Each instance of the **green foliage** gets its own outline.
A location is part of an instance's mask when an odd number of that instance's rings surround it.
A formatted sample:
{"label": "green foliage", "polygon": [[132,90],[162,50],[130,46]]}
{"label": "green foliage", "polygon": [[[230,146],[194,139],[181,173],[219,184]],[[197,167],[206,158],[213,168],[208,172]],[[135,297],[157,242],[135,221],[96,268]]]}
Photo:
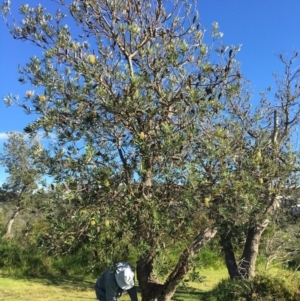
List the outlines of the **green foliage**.
{"label": "green foliage", "polygon": [[[38,248],[35,243],[31,239],[25,244],[20,244],[16,239],[8,239],[2,238],[0,241],[0,270],[11,275],[27,276],[56,275],[66,275],[77,276],[92,275],[97,276],[110,264],[117,261],[126,260],[133,263],[136,261],[136,257],[121,256],[117,255],[109,261],[106,257],[103,258],[99,257],[98,249],[93,246],[84,246],[71,254],[67,254],[58,256],[49,256],[42,248]],[[129,253],[134,254],[134,252]]]}
{"label": "green foliage", "polygon": [[[278,82],[278,93],[274,96],[279,103],[268,102],[264,95],[258,108],[251,108],[249,87],[242,76],[236,56],[241,48],[222,44],[218,23],[214,22],[209,36],[205,36],[205,30],[199,21],[194,1],[63,1],[56,1],[57,11],[50,15],[41,4],[32,8],[25,4],[20,7],[21,23],[11,15],[9,0],[2,7],[5,22],[14,38],[31,42],[40,49],[39,55],[31,58],[25,67],[20,67],[20,82],[31,84],[40,94],[28,90],[21,100],[9,95],[5,100],[8,105],[15,103],[37,118],[24,129],[32,138],[41,131],[47,137],[56,137],[48,150],[35,147],[31,154],[34,162],[23,160],[21,166],[23,185],[34,184],[35,168],[26,169],[32,163],[40,162],[54,180],[47,215],[49,226],[46,231],[40,227],[39,242],[52,254],[71,254],[76,262],[88,263],[91,249],[97,250],[99,261],[108,263],[127,256],[128,250],[135,249],[135,256],[148,262],[148,254],[156,264],[158,275],[164,275],[174,266],[181,247],[191,258],[225,224],[228,229],[221,234],[224,242],[229,237],[228,247],[235,242],[244,242],[244,234],[249,229],[261,229],[259,223],[274,212],[276,196],[286,193],[286,181],[292,179],[295,163],[295,155],[290,143],[293,130],[300,122],[298,72],[293,73],[292,65],[297,54],[290,60],[281,59],[285,68],[285,80]],[[215,229],[206,241],[201,235],[207,227]],[[210,252],[203,254],[203,264],[209,264],[213,259]],[[10,164],[12,177],[20,182],[14,164]],[[79,27],[71,33],[68,17]],[[57,263],[60,271],[68,271],[63,261]],[[172,279],[183,278],[181,272],[187,270],[184,266]],[[172,256],[167,254],[172,243],[177,245]],[[242,258],[249,263],[253,258]],[[187,260],[178,264],[189,265]]]}
{"label": "green foliage", "polygon": [[8,134],[8,139],[3,146],[3,153],[0,154],[0,165],[5,166],[5,169],[8,174],[8,177],[3,185],[3,189],[2,193],[6,191],[7,198],[14,204],[13,213],[8,219],[6,235],[10,237],[13,235],[12,230],[12,226],[18,214],[23,210],[30,207],[31,195],[34,191],[38,189],[38,183],[41,183],[42,176],[45,171],[44,165],[39,162],[37,162],[32,158],[42,151],[42,147],[38,141],[34,139],[26,139],[24,134],[12,132]]}
{"label": "green foliage", "polygon": [[52,259],[52,265],[55,271],[56,271],[61,275],[80,275],[82,276],[96,274],[100,271],[104,269],[106,265],[100,262],[96,265],[95,262],[94,255],[92,250],[88,250],[85,248],[77,251],[76,253],[54,257]]}
{"label": "green foliage", "polygon": [[98,252],[99,250],[87,245],[76,251],[71,254],[67,254],[54,257],[51,257],[51,266],[54,272],[60,275],[77,276],[89,276],[98,277],[112,262],[123,261],[127,261],[133,264],[136,262],[136,258],[124,256],[120,257],[117,256],[110,261],[105,258],[100,258]]}
{"label": "green foliage", "polygon": [[[201,270],[209,268],[218,270],[216,269],[224,268],[224,264],[223,259],[218,251],[218,248],[214,248],[214,245],[209,244],[202,249],[195,257],[191,258],[189,263],[190,267],[190,271],[187,276],[187,280],[194,282],[201,282],[205,279],[205,275],[202,275]],[[184,243],[175,243],[166,249],[158,248],[158,253],[155,259],[154,263],[154,267],[155,275],[160,279],[165,279],[174,268],[178,261],[178,258],[182,252],[184,248]]]}
{"label": "green foliage", "polygon": [[299,265],[299,252],[300,248],[299,235],[299,221],[295,220],[294,222],[292,219],[293,217],[289,214],[290,208],[286,208],[288,212],[284,214],[284,218],[290,220],[280,220],[280,217],[278,213],[277,219],[277,223],[270,227],[268,229],[264,235],[262,240],[261,249],[261,256],[264,256],[265,270],[275,266],[289,266],[292,267],[293,265],[296,270]]}
{"label": "green foliage", "polygon": [[299,300],[300,294],[300,278],[293,278],[293,275],[284,274],[273,276],[265,274],[255,276],[252,280],[224,280],[218,284],[216,288],[212,292],[207,300],[208,301],[268,301],[266,300],[275,301],[295,301]]}
{"label": "green foliage", "polygon": [[208,245],[203,248],[200,253],[196,255],[194,261],[198,261],[201,268],[212,268],[216,269],[223,268],[224,264],[223,259],[221,255],[217,246],[214,246]]}
{"label": "green foliage", "polygon": [[44,252],[34,246],[21,247],[17,241],[9,239],[2,238],[0,241],[0,269],[4,272],[14,275],[24,275],[31,276],[46,275],[52,273],[50,259],[46,256]]}
{"label": "green foliage", "polygon": [[[129,3],[122,1],[94,1],[90,4],[75,1],[70,4],[59,5],[56,14],[50,15],[43,6],[31,7],[23,4],[19,11],[24,21],[18,26],[11,14],[9,2],[2,7],[5,20],[15,38],[32,42],[41,49],[41,54],[31,58],[26,66],[20,69],[22,82],[27,82],[44,93],[39,95],[29,90],[22,100],[15,100],[28,114],[36,114],[40,116],[25,128],[25,132],[33,136],[41,130],[46,135],[54,134],[57,139],[49,150],[43,150],[35,155],[36,160],[44,163],[58,184],[54,188],[62,214],[54,214],[50,217],[53,224],[50,248],[56,247],[61,253],[79,248],[78,241],[91,244],[100,238],[95,228],[103,223],[101,219],[110,219],[111,227],[105,231],[111,233],[102,249],[115,244],[115,237],[128,236],[140,255],[161,244],[161,235],[182,240],[192,239],[196,232],[193,226],[193,214],[203,209],[202,192],[195,196],[190,185],[201,186],[200,174],[190,175],[186,162],[194,157],[195,151],[190,146],[204,143],[200,127],[210,119],[217,119],[224,106],[221,95],[231,91],[241,81],[235,56],[240,48],[232,46],[229,53],[219,39],[222,35],[214,22],[210,36],[204,44],[204,30],[199,22],[194,3],[187,1],[171,3],[164,1]],[[94,228],[90,227],[90,221],[79,216],[80,210],[87,210],[96,223]],[[78,33],[73,36],[67,23],[67,14],[78,26]],[[210,63],[210,56],[215,52],[219,55],[218,62]],[[94,10],[99,12],[99,17],[95,18]],[[15,102],[7,96],[7,103]],[[180,209],[173,204],[180,204]]]}
{"label": "green foliage", "polygon": [[27,192],[31,192],[37,188],[37,184],[40,179],[41,181],[41,176],[45,170],[43,169],[43,165],[38,162],[34,162],[33,156],[37,155],[42,151],[42,147],[40,143],[36,140],[32,139],[26,139],[24,134],[11,132],[12,133],[8,133],[8,140],[4,144],[3,149],[3,153],[0,154],[0,165],[4,166],[6,171],[9,175],[6,182],[4,186],[6,190],[11,191],[15,194],[21,193],[25,190]]}

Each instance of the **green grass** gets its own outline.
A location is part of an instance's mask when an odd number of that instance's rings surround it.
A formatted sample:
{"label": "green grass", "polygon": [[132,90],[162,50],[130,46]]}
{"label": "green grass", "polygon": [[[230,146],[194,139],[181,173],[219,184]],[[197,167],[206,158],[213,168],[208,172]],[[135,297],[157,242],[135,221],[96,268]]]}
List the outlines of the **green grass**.
{"label": "green grass", "polygon": [[[15,301],[19,300],[26,301],[48,301],[52,300],[61,301],[96,301],[94,290],[94,283],[96,279],[88,279],[77,277],[66,277],[54,276],[34,278],[24,278],[8,276],[4,274],[0,274],[0,301]],[[179,286],[172,300],[179,301],[196,301],[205,300],[209,295],[211,290],[223,279],[228,279],[227,269],[223,267],[219,269],[210,269],[200,270],[200,275],[206,277],[202,283],[186,282]],[[130,300],[129,296],[126,294],[118,301],[128,301]],[[138,300],[141,300],[140,295]]]}
{"label": "green grass", "polygon": [[223,279],[228,279],[228,273],[226,267],[218,269],[210,268],[204,270],[200,270],[200,276],[205,277],[203,282],[199,283],[193,282],[187,282],[182,285],[177,289],[175,294],[172,300],[179,301],[196,301],[205,300],[204,298],[208,296],[210,291]]}
{"label": "green grass", "polygon": [[49,300],[66,301],[77,300],[88,301],[95,300],[95,295],[93,289],[93,282],[84,280],[67,278],[66,277],[44,278],[33,278],[19,279],[1,276],[0,281],[0,301],[8,300],[13,301],[19,300],[26,301],[51,301]]}
{"label": "green grass", "polygon": [[222,268],[218,269],[209,268],[204,270],[200,270],[200,275],[205,277],[203,282],[200,283],[188,282],[188,286],[199,290],[205,292],[212,290],[222,279],[228,279],[228,272],[226,268]]}
{"label": "green grass", "polygon": [[[10,276],[6,276],[2,274],[0,277],[0,301],[15,301],[19,300],[26,301],[48,301],[52,300],[61,301],[73,301],[77,300],[84,301],[95,301],[94,285],[95,279],[89,279],[70,277],[57,277],[21,278],[14,278]],[[198,301],[210,290],[222,279],[227,277],[227,273],[226,269],[215,270],[211,269],[207,269],[200,274],[207,277],[203,283],[198,283],[188,282],[178,288],[173,300],[181,300]],[[126,293],[119,301],[126,301],[130,300],[128,295]]]}
{"label": "green grass", "polygon": [[[94,290],[94,284],[96,279],[65,276],[50,276],[30,278],[14,277],[3,274],[0,273],[0,301],[48,301],[52,300],[63,301],[74,301],[78,300],[85,301],[96,301]],[[205,277],[203,282],[199,283],[193,282],[185,282],[179,286],[172,300],[179,301],[197,301],[204,300],[204,297],[208,297],[213,288],[223,279],[228,279],[227,269],[223,266],[218,269],[202,269],[199,271],[201,277]],[[119,301],[129,301],[130,299],[126,293]],[[270,275],[278,273],[278,270],[274,269],[273,271],[267,271]],[[140,295],[138,300],[141,300]]]}

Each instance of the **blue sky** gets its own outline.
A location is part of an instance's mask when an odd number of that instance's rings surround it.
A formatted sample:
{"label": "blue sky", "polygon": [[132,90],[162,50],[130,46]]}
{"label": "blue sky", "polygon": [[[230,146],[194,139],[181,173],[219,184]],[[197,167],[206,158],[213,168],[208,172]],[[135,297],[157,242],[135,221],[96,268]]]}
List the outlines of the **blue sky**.
{"label": "blue sky", "polygon": [[[257,101],[259,92],[274,84],[272,72],[282,72],[281,65],[275,55],[281,53],[289,55],[294,51],[300,50],[300,0],[199,0],[198,5],[201,23],[210,31],[212,22],[219,22],[220,29],[224,34],[222,39],[224,44],[243,45],[237,58],[241,63],[242,74],[251,81],[254,91],[253,102]],[[30,56],[39,55],[41,50],[30,44],[14,40],[1,20],[0,25],[0,137],[0,153],[8,131],[21,131],[35,117],[26,115],[19,107],[6,107],[2,99],[6,95],[10,93],[23,97],[26,91],[32,88],[22,85],[18,81],[18,65],[24,66],[28,61]],[[40,3],[45,6],[48,10],[52,10],[55,5],[51,0],[11,0],[15,14],[21,4],[35,5]],[[0,186],[5,179],[4,169],[0,167]]]}

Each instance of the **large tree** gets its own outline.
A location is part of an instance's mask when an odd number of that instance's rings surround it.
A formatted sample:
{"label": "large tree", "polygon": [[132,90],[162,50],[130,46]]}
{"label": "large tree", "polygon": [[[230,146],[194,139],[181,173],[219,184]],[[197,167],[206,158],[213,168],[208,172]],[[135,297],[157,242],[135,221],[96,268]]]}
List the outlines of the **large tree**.
{"label": "large tree", "polygon": [[[241,128],[243,113],[239,111],[237,96],[243,83],[235,56],[240,48],[223,45],[219,39],[222,35],[218,30],[218,24],[214,23],[209,36],[200,24],[196,8],[191,1],[62,1],[56,1],[61,10],[52,15],[41,6],[30,8],[27,4],[20,7],[23,19],[20,23],[11,16],[9,3],[4,4],[2,9],[14,38],[32,42],[42,51],[21,69],[20,83],[29,82],[36,91],[27,91],[24,100],[18,103],[28,113],[38,114],[39,118],[24,129],[33,136],[41,129],[46,135],[54,135],[55,139],[52,148],[40,154],[40,158],[48,167],[48,173],[56,178],[59,206],[65,207],[55,227],[61,229],[60,235],[50,234],[50,238],[55,239],[62,252],[71,250],[74,245],[96,241],[103,231],[101,219],[105,221],[107,237],[105,251],[116,246],[116,239],[126,239],[138,251],[137,275],[144,300],[167,300],[171,298],[178,284],[189,271],[191,258],[217,233],[217,228],[229,223],[230,208],[236,208],[234,196],[238,193],[236,184],[231,186],[224,197],[219,193],[232,179],[228,170],[228,158],[241,150],[245,159],[250,151],[243,136],[247,131],[247,124]],[[178,261],[162,283],[155,276],[154,264],[158,254],[174,242],[185,246]],[[68,22],[78,25],[72,33]],[[238,182],[244,185],[246,177],[240,177]],[[7,104],[15,100],[11,97],[6,97]],[[219,176],[213,177],[215,168]],[[223,211],[227,214],[213,214]],[[208,213],[208,219],[203,213]]]}

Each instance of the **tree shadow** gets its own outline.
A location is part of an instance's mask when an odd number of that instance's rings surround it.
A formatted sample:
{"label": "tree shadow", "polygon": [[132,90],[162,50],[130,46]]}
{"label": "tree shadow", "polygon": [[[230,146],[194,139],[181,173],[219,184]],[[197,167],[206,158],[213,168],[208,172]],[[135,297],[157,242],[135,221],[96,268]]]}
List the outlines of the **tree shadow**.
{"label": "tree shadow", "polygon": [[46,285],[57,286],[66,290],[74,290],[75,287],[77,291],[84,291],[94,289],[95,281],[91,279],[87,279],[83,277],[67,276],[52,275],[34,276],[21,276],[5,275],[1,274],[2,279],[3,278],[22,279],[41,284]]}
{"label": "tree shadow", "polygon": [[203,291],[198,289],[185,286],[180,286],[176,291],[172,299],[173,300],[177,301],[196,300],[206,300],[209,298],[210,294],[210,292],[208,291]]}
{"label": "tree shadow", "polygon": [[[89,291],[94,290],[94,287],[96,279],[94,281],[92,278],[88,279],[83,277],[69,276],[52,275],[34,276],[16,276],[0,274],[1,278],[23,279],[34,283],[38,283],[43,285],[56,286],[61,288],[67,291]],[[188,300],[190,301],[209,300],[210,292],[204,291],[186,286],[180,286],[176,291],[172,299],[172,300],[177,301],[184,301]],[[141,292],[139,286],[136,286],[137,292],[139,293]]]}

